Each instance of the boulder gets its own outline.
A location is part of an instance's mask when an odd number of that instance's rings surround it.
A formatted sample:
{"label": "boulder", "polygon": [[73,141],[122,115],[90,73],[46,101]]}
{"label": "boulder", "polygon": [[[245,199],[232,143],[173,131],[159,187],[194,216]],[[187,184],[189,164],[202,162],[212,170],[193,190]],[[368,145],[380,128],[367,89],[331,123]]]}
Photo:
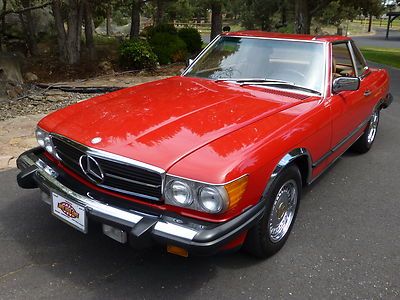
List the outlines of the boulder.
{"label": "boulder", "polygon": [[20,58],[18,55],[11,53],[0,53],[0,76],[3,81],[14,82],[12,83],[22,84],[23,82],[23,78],[21,72],[20,62]]}
{"label": "boulder", "polygon": [[27,82],[34,82],[38,81],[39,78],[38,77],[35,73],[29,72],[28,72],[24,74],[24,77]]}
{"label": "boulder", "polygon": [[99,69],[103,71],[104,72],[108,73],[112,73],[114,72],[112,63],[108,61],[103,61],[98,64]]}

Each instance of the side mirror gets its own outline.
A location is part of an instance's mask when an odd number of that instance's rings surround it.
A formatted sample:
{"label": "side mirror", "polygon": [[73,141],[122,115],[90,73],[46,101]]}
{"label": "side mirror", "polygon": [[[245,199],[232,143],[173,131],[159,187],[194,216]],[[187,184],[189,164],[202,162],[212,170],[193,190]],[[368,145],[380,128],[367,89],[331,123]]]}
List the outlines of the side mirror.
{"label": "side mirror", "polygon": [[357,77],[338,77],[340,78],[336,78],[333,82],[333,88],[332,88],[334,93],[338,93],[342,91],[355,91],[359,89],[360,83],[360,79]]}
{"label": "side mirror", "polygon": [[186,62],[186,67],[189,67],[194,61],[194,59],[188,59]]}

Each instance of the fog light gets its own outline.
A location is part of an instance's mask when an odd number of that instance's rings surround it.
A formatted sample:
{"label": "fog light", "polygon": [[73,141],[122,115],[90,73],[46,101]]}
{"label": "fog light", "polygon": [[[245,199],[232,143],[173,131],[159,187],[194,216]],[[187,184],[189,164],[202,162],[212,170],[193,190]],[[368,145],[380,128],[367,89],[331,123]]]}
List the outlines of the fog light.
{"label": "fog light", "polygon": [[127,242],[127,233],[124,231],[118,228],[113,227],[105,224],[103,224],[103,233],[107,236],[123,244]]}

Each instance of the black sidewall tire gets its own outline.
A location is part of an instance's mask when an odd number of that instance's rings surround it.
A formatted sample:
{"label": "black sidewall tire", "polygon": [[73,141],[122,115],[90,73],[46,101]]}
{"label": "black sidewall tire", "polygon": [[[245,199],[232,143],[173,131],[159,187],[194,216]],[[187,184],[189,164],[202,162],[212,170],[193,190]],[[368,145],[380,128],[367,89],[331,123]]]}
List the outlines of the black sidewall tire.
{"label": "black sidewall tire", "polygon": [[[262,201],[266,201],[266,209],[264,215],[256,225],[249,230],[244,246],[244,250],[257,257],[264,258],[272,256],[282,248],[286,242],[295,222],[300,203],[302,188],[301,174],[297,166],[291,165],[284,169],[278,176],[272,185],[269,192]],[[275,243],[270,240],[269,235],[269,228],[268,224],[274,201],[282,185],[292,179],[296,182],[298,191],[297,198],[297,203],[292,222],[286,234],[280,241]]]}
{"label": "black sidewall tire", "polygon": [[380,116],[380,112],[381,111],[377,110],[378,116],[377,131],[373,140],[370,144],[368,141],[368,135],[371,125],[371,123],[369,122],[362,136],[355,142],[351,148],[354,151],[358,153],[364,153],[368,152],[371,148],[376,138],[379,128]]}

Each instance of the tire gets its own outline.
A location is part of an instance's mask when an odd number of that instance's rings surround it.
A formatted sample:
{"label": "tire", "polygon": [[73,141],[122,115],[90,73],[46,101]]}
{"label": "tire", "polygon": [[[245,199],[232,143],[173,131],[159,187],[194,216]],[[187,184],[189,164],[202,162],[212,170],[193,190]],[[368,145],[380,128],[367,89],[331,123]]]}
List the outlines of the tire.
{"label": "tire", "polygon": [[379,109],[375,110],[363,134],[354,144],[351,148],[354,151],[358,153],[364,153],[368,152],[371,148],[375,140],[378,128],[380,115]]}
{"label": "tire", "polygon": [[[250,254],[260,258],[266,258],[272,256],[282,248],[286,241],[290,233],[297,215],[298,209],[300,202],[302,186],[301,174],[297,166],[291,165],[285,169],[280,173],[271,187],[270,192],[264,200],[266,203],[266,210],[264,215],[256,225],[249,230],[243,249]],[[280,230],[278,224],[284,224]]]}

